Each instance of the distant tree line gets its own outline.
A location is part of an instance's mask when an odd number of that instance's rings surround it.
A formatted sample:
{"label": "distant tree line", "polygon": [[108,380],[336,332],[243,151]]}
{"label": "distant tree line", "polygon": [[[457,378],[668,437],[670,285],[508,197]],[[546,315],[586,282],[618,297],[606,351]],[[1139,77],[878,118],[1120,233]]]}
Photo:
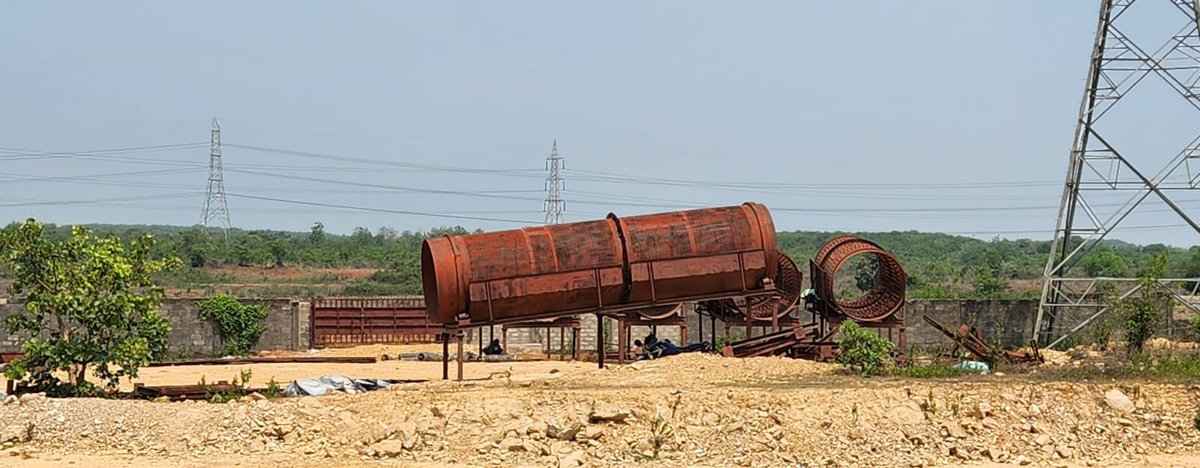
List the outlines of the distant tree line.
{"label": "distant tree line", "polygon": [[[374,230],[360,226],[347,236],[326,232],[322,223],[316,222],[307,233],[260,230],[231,230],[228,243],[219,229],[195,227],[128,225],[90,225],[98,233],[115,233],[123,239],[133,239],[147,233],[156,237],[154,256],[175,255],[182,259],[186,268],[174,274],[181,278],[201,274],[204,268],[220,266],[358,268],[378,269],[370,278],[345,285],[342,294],[418,294],[420,290],[420,245],[428,237],[470,233],[460,226],[435,228],[425,232],[401,231],[386,226]],[[876,242],[897,256],[909,275],[909,294],[915,298],[1007,298],[1036,296],[1036,288],[1018,286],[1037,283],[1043,273],[1050,248],[1049,241],[993,239],[989,241],[954,235],[910,231],[898,232],[852,233]],[[1200,245],[1185,249],[1156,244],[1142,246],[1119,241],[1107,241],[1076,265],[1080,272],[1092,276],[1137,276],[1149,269],[1151,257],[1163,251],[1168,255],[1167,276],[1200,277]],[[782,232],[777,235],[782,250],[794,258],[808,277],[807,262],[824,242],[841,232]],[[878,265],[868,259],[852,263],[847,283],[868,290]],[[70,227],[47,225],[48,234],[64,239],[70,235]]]}

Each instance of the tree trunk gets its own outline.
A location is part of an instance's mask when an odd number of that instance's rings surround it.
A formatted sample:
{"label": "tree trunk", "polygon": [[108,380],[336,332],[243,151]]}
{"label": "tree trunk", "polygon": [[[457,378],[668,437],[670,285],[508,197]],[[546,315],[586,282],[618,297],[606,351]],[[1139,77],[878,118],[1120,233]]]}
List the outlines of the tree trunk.
{"label": "tree trunk", "polygon": [[77,388],[86,381],[86,369],[87,363],[75,363],[70,366],[68,373],[69,383]]}

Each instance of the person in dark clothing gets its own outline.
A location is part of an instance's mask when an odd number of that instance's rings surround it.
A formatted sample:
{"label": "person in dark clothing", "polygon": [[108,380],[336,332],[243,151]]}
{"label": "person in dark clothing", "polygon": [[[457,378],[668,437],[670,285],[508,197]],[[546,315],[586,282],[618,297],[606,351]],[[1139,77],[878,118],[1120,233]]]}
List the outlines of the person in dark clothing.
{"label": "person in dark clothing", "polygon": [[662,340],[659,344],[657,352],[655,357],[662,357],[680,354],[681,350],[673,343],[669,340]]}
{"label": "person in dark clothing", "polygon": [[493,339],[489,345],[483,349],[483,355],[500,355],[504,352],[500,344],[500,339]]}
{"label": "person in dark clothing", "polygon": [[697,343],[692,343],[688,345],[684,348],[683,352],[707,352],[712,350],[710,345],[706,342],[699,342]]}

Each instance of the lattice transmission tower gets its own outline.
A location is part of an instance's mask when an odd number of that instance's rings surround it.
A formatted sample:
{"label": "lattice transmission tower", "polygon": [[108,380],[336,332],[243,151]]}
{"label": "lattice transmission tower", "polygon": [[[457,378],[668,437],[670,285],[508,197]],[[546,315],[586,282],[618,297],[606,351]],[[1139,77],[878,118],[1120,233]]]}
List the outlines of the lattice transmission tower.
{"label": "lattice transmission tower", "polygon": [[[1081,104],[1057,222],[1044,274],[1044,284],[1033,332],[1042,346],[1054,346],[1108,313],[1112,301],[1129,297],[1145,287],[1166,289],[1193,312],[1200,312],[1190,300],[1200,282],[1193,278],[1163,278],[1153,284],[1142,284],[1127,271],[1117,275],[1081,265],[1112,234],[1150,228],[1180,229],[1189,236],[1200,233],[1200,224],[1178,201],[1200,189],[1200,136],[1193,139],[1180,150],[1170,138],[1153,139],[1141,134],[1165,130],[1172,138],[1182,131],[1184,139],[1198,130],[1193,112],[1200,112],[1200,34],[1197,23],[1200,10],[1197,0],[1102,0],[1083,100]],[[1157,32],[1170,39],[1153,52],[1138,45],[1127,33]],[[1129,11],[1142,15],[1146,6],[1161,7],[1160,14],[1176,17],[1179,22],[1130,20]],[[1129,217],[1142,218],[1148,213],[1170,218],[1173,223],[1159,226],[1127,226]],[[1178,117],[1169,112],[1172,102],[1191,117]],[[1154,99],[1155,85],[1166,85],[1157,91],[1166,98]],[[1164,205],[1157,208],[1137,209],[1145,204]],[[1165,144],[1164,148],[1147,151],[1145,147]],[[1131,95],[1133,87],[1147,88]],[[1169,311],[1166,323],[1174,323]],[[1174,94],[1187,103],[1179,103]],[[1200,244],[1200,235],[1192,243]]]}
{"label": "lattice transmission tower", "polygon": [[563,159],[559,154],[557,146],[557,140],[555,139],[553,145],[551,155],[547,158],[546,167],[549,173],[546,180],[545,187],[548,193],[545,203],[545,224],[557,224],[562,223],[566,205],[565,202],[561,197],[561,192],[563,188],[563,179],[560,171],[564,168]]}
{"label": "lattice transmission tower", "polygon": [[212,220],[218,222],[223,230],[225,239],[228,243],[230,225],[226,194],[223,181],[221,142],[220,127],[219,121],[214,117],[212,121],[208,175],[208,181],[205,201],[203,205],[201,217],[201,224],[207,228]]}

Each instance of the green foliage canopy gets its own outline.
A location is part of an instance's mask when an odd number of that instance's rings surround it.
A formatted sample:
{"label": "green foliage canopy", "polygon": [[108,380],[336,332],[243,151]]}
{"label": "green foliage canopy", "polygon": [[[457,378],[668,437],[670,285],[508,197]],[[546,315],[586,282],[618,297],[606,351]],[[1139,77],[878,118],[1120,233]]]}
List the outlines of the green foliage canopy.
{"label": "green foliage canopy", "polygon": [[[115,236],[97,237],[88,229],[74,228],[67,239],[56,241],[47,237],[41,223],[29,218],[25,223],[11,225],[0,232],[0,259],[13,279],[12,294],[25,297],[27,311],[7,317],[4,324],[8,332],[28,336],[22,347],[23,355],[5,373],[12,380],[29,379],[34,387],[51,394],[64,395],[92,393],[96,388],[85,379],[88,365],[108,390],[114,390],[122,377],[136,377],[138,368],[163,355],[170,326],[157,310],[164,294],[152,278],[155,273],[175,267],[179,262],[177,258],[152,259],[153,238],[148,235],[132,240],[127,247]],[[64,372],[69,380],[64,383],[55,375]]]}

